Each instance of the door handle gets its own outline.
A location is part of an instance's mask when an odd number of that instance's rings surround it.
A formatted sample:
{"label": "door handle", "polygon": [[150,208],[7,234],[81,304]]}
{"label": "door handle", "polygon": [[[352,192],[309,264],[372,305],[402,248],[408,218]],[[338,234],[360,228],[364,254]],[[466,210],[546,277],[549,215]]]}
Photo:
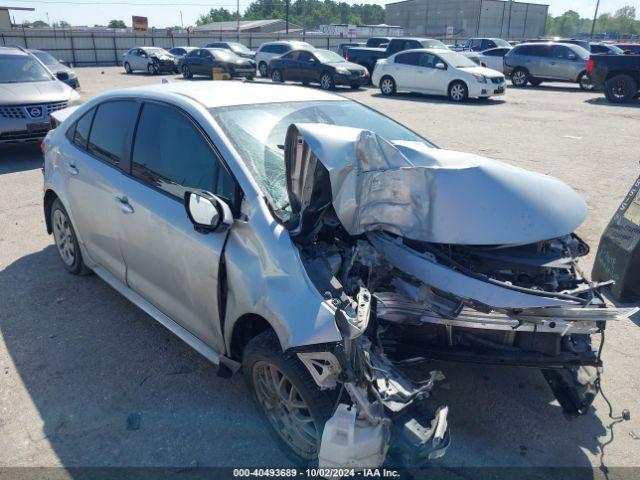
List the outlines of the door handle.
{"label": "door handle", "polygon": [[127,197],[125,196],[121,196],[123,197],[116,197],[116,201],[117,201],[123,213],[130,214],[134,213],[134,209],[133,208],[128,201]]}
{"label": "door handle", "polygon": [[72,163],[66,163],[65,168],[71,175],[78,175],[79,173],[79,171],[77,167]]}

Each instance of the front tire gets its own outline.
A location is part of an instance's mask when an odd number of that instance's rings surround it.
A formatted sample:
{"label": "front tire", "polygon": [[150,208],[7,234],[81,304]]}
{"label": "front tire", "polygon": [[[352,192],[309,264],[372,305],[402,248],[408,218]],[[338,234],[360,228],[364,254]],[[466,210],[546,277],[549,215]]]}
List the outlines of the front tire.
{"label": "front tire", "polygon": [[182,72],[183,76],[185,79],[189,79],[193,78],[193,74],[189,66],[188,65],[184,65],[182,68]]}
{"label": "front tire", "polygon": [[277,83],[284,83],[284,81],[283,76],[281,71],[277,69],[274,69],[271,73],[271,78],[272,82]]}
{"label": "front tire", "polygon": [[53,203],[50,214],[50,223],[52,227],[55,242],[59,256],[65,268],[71,273],[77,275],[86,275],[92,272],[84,263],[75,231],[67,212],[60,200],[56,198]]}
{"label": "front tire", "polygon": [[468,97],[468,89],[465,83],[461,81],[454,81],[449,87],[448,95],[451,100],[458,103],[466,101]]}
{"label": "front tire", "polygon": [[579,75],[578,79],[578,83],[580,87],[583,91],[592,91],[594,88],[589,75],[587,72],[583,72]]}
{"label": "front tire", "polygon": [[606,82],[604,91],[606,99],[610,102],[619,104],[631,102],[638,93],[638,85],[634,79],[631,76],[622,74],[624,75],[615,75]]}
{"label": "front tire", "polygon": [[330,394],[319,389],[304,366],[292,351],[282,352],[278,339],[273,332],[267,331],[252,339],[245,349],[242,362],[244,376],[253,399],[258,409],[263,415],[271,434],[289,458],[301,466],[316,466],[324,425],[332,413],[334,402]]}
{"label": "front tire", "polygon": [[128,74],[131,74],[132,72],[132,70],[130,64],[127,62],[125,62],[124,65],[125,72]]}
{"label": "front tire", "polygon": [[511,75],[511,82],[514,87],[522,88],[526,86],[529,80],[529,73],[523,68],[516,68]]}
{"label": "front tire", "polygon": [[159,69],[158,68],[155,64],[151,63],[147,65],[147,70],[150,75],[156,75],[159,73]]}
{"label": "front tire", "polygon": [[332,74],[328,72],[325,72],[321,74],[320,79],[320,85],[323,90],[333,90],[335,87],[335,82]]}
{"label": "front tire", "polygon": [[394,95],[396,92],[396,84],[393,78],[389,76],[386,76],[381,79],[380,84],[380,90],[383,95],[388,96]]}
{"label": "front tire", "polygon": [[258,68],[260,76],[266,78],[268,75],[268,68],[266,62],[260,62],[258,66]]}

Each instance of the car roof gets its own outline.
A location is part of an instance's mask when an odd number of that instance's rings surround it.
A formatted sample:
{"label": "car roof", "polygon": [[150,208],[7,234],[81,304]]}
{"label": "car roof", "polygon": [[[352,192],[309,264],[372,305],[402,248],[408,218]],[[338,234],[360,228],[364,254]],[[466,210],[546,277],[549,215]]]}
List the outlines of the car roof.
{"label": "car roof", "polygon": [[186,97],[199,103],[206,108],[285,102],[308,101],[339,101],[345,99],[337,95],[318,90],[295,86],[264,83],[249,83],[237,81],[216,81],[214,86],[209,82],[175,82],[112,91],[100,97],[105,100],[112,96],[118,96],[145,97],[168,100],[175,96]]}
{"label": "car roof", "polygon": [[0,55],[4,55],[9,56],[7,55],[18,56],[29,56],[29,53],[28,53],[21,49],[16,47],[10,47],[0,46]]}

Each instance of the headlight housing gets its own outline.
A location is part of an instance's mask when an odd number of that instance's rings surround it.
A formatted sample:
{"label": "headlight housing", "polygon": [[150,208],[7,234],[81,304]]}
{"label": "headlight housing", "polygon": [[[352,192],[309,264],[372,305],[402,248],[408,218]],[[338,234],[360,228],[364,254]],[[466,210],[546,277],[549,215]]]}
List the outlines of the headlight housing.
{"label": "headlight housing", "polygon": [[67,104],[68,107],[78,105],[82,103],[82,100],[79,94],[74,90],[72,90],[71,93],[70,97]]}
{"label": "headlight housing", "polygon": [[336,67],[336,73],[344,75],[348,75],[349,74],[349,70],[347,68],[343,67]]}
{"label": "headlight housing", "polygon": [[480,74],[476,74],[474,73],[473,75],[476,80],[480,83],[487,83],[487,79],[484,75]]}

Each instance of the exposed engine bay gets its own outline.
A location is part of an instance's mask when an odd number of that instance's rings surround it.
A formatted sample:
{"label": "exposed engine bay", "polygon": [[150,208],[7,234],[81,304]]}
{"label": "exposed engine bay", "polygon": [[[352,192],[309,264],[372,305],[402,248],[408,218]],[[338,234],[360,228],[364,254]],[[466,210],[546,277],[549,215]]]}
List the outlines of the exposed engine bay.
{"label": "exposed engine bay", "polygon": [[609,308],[599,290],[610,282],[592,283],[579,268],[578,259],[589,252],[589,246],[574,233],[587,214],[586,204],[574,191],[558,180],[480,157],[431,148],[409,142],[389,142],[369,131],[329,125],[293,124],[286,135],[285,156],[291,212],[285,222],[312,282],[335,309],[335,321],[345,341],[320,351],[305,351],[297,354],[321,389],[339,389],[337,405],[325,428],[319,457],[321,466],[379,467],[389,454],[412,467],[443,455],[449,443],[447,407],[429,408],[426,401],[443,375],[429,367],[433,359],[539,368],[568,418],[586,413],[597,392],[597,380],[602,363],[591,337],[604,331],[607,322],[626,319],[638,310]]}

